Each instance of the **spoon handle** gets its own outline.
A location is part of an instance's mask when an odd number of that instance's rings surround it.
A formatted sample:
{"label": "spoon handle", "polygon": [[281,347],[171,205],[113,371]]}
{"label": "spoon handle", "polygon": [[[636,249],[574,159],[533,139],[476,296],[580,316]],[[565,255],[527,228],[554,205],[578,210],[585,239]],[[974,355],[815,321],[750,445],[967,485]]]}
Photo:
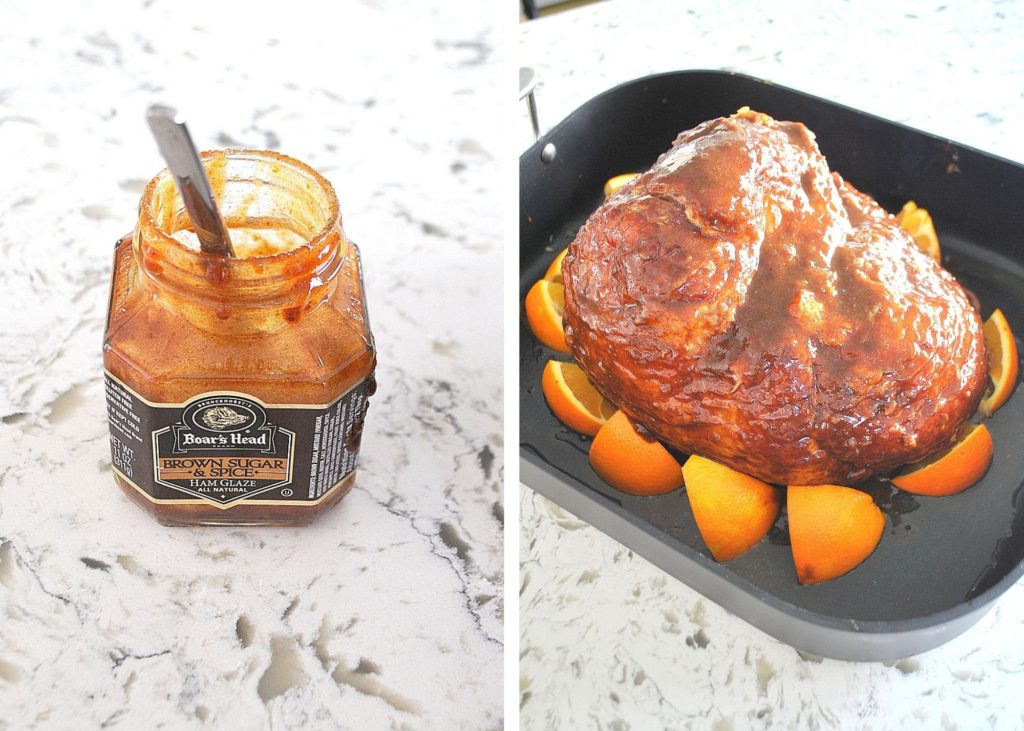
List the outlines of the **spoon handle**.
{"label": "spoon handle", "polygon": [[183,118],[171,107],[163,105],[151,105],[147,111],[147,121],[170,171],[176,182],[200,243],[203,253],[226,257],[234,257],[234,252],[227,229],[218,211],[209,181]]}

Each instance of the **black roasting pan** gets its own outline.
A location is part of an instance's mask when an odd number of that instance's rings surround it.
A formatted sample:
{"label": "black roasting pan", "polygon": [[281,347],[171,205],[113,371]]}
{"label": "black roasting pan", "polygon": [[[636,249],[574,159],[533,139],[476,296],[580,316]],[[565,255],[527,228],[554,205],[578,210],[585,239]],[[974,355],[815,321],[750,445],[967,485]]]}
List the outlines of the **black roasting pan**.
{"label": "black roasting pan", "polygon": [[[890,660],[925,651],[952,639],[979,620],[1024,571],[1024,397],[1017,393],[988,422],[995,444],[995,461],[982,481],[961,494],[943,498],[912,497],[877,483],[871,491],[886,515],[886,530],[878,549],[860,566],[840,579],[808,587],[798,585],[785,530],[780,523],[756,548],[727,564],[715,564],[699,536],[684,491],[653,498],[631,497],[609,487],[592,472],[587,459],[589,440],[563,427],[546,406],[540,387],[543,364],[554,354],[535,342],[522,315],[520,328],[521,480],[749,623],[801,650],[821,656],[854,660]],[[648,168],[679,132],[710,118],[727,115],[746,105],[780,119],[803,121],[813,132],[831,167],[893,212],[911,198],[932,212],[943,250],[945,266],[980,298],[984,317],[999,306],[1017,332],[1024,334],[1024,166],[856,110],[743,75],[711,71],[681,71],[644,78],[621,85],[584,104],[520,156],[520,304],[533,283],[601,201],[603,181],[614,175]]]}

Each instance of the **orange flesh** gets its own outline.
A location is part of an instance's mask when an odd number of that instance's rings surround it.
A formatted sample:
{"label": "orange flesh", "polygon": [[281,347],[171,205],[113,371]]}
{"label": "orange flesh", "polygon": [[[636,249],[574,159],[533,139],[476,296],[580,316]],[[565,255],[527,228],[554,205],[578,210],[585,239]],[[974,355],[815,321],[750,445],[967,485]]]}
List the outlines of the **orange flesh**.
{"label": "orange flesh", "polygon": [[787,506],[791,546],[798,579],[802,585],[813,584],[837,578],[855,568],[873,552],[880,540],[884,527],[884,517],[869,495],[853,488],[833,485],[791,486],[787,488]]}
{"label": "orange flesh", "polygon": [[984,415],[990,416],[1007,401],[1015,389],[1018,377],[1019,361],[1015,338],[1009,324],[1001,310],[996,309],[984,325],[983,330],[989,355],[990,368],[991,390],[982,401],[979,408]]}
{"label": "orange flesh", "polygon": [[594,388],[581,368],[574,364],[555,361],[549,361],[545,367],[542,378],[542,388],[548,404],[557,417],[568,426],[585,435],[594,436],[615,411],[614,407]]}
{"label": "orange flesh", "polygon": [[553,282],[562,283],[563,281],[561,267],[562,267],[562,263],[569,248],[565,248],[559,253],[549,266],[545,274],[544,278]]}
{"label": "orange flesh", "polygon": [[546,346],[560,352],[568,353],[569,349],[566,343],[562,326],[562,318],[565,302],[563,285],[545,280],[538,280],[528,293],[524,303],[528,323],[535,336]]}
{"label": "orange flesh", "polygon": [[766,483],[708,459],[693,455],[687,460],[682,469],[688,498],[700,533],[716,561],[728,561],[743,553],[761,540],[773,524],[781,506],[779,490]]}
{"label": "orange flesh", "polygon": [[589,458],[592,467],[603,480],[621,491],[636,495],[659,495],[678,489],[683,483],[681,467],[672,455],[659,442],[640,433],[624,413],[617,411],[598,432],[591,446]]}
{"label": "orange flesh", "polygon": [[961,438],[953,447],[926,461],[909,466],[904,472],[892,478],[891,482],[900,489],[916,494],[931,496],[946,496],[962,491],[980,480],[990,465],[993,452],[993,442],[989,431],[984,424],[967,425]]}

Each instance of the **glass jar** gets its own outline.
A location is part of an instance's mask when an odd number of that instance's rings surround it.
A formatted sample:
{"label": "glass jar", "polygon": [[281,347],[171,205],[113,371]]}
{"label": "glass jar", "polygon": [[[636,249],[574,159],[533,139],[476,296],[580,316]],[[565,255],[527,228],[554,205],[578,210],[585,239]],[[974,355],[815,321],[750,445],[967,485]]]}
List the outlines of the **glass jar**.
{"label": "glass jar", "polygon": [[104,361],[114,478],[125,494],[165,525],[302,525],[339,501],[352,486],[367,400],[374,390],[375,349],[367,318],[358,248],[344,236],[335,190],[320,174],[298,161],[270,151],[226,150],[201,154],[235,250],[234,259],[206,255],[200,250],[174,180],[165,169],[144,190],[135,231],[117,242],[104,347]]}

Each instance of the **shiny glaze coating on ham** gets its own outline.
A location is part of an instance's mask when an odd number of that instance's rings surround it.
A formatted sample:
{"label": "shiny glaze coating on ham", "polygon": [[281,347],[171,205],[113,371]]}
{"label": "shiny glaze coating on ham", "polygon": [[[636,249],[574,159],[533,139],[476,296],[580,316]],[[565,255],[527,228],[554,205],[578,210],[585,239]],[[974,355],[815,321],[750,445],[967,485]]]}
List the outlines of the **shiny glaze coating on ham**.
{"label": "shiny glaze coating on ham", "polygon": [[955,278],[920,250],[889,214],[830,170],[807,127],[745,110],[731,117],[712,120],[682,134],[653,167],[608,199],[580,229],[562,265],[566,288],[565,329],[573,356],[604,395],[655,436],[684,453],[697,453],[774,484],[851,484],[928,456],[951,443],[978,405],[988,381],[987,357],[979,316]]}

